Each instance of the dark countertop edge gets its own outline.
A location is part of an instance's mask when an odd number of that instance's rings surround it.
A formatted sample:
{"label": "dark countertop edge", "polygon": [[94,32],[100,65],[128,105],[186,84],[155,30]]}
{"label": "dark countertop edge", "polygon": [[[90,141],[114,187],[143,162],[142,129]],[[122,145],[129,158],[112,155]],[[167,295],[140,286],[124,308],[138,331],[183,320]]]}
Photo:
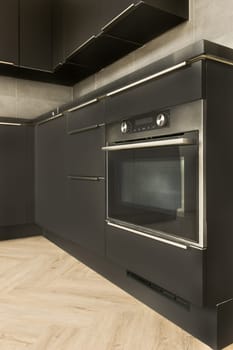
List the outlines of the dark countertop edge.
{"label": "dark countertop edge", "polygon": [[[115,90],[151,75],[156,73],[164,69],[171,67],[180,63],[184,61],[187,61],[195,57],[206,54],[215,56],[232,61],[233,61],[233,49],[204,39],[197,42],[191,44],[183,48],[178,50],[173,53],[138,70],[126,75],[125,76],[110,83],[96,90],[91,91],[91,92],[80,97],[71,102],[62,105],[48,112],[43,114],[32,120],[27,120],[27,124],[35,124],[39,122],[54,116],[59,113],[63,113],[70,108],[77,105],[82,104],[90,100],[104,96],[109,92]],[[12,120],[20,120],[16,118],[7,118]]]}

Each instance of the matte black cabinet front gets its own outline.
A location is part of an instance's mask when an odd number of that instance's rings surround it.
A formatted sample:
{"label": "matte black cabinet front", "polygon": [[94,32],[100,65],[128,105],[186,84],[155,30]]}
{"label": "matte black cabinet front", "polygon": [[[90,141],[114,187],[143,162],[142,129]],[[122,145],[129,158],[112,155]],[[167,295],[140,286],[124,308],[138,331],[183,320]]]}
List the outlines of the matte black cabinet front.
{"label": "matte black cabinet front", "polygon": [[34,222],[34,131],[33,127],[27,126],[23,126],[19,127],[15,126],[0,126],[0,162],[1,166],[0,177],[0,228],[5,227],[28,224]]}
{"label": "matte black cabinet front", "polygon": [[202,98],[203,94],[202,85],[202,62],[198,62],[190,66],[168,74],[161,79],[155,79],[129,89],[111,96],[105,100],[106,116],[106,121],[109,123],[118,120],[122,120],[130,116],[148,112],[175,105],[181,104]]}
{"label": "matte black cabinet front", "polygon": [[52,67],[52,15],[51,0],[20,0],[20,66],[24,67],[37,69],[47,71],[51,71]]}
{"label": "matte black cabinet front", "polygon": [[18,62],[18,52],[19,48],[18,31],[18,17],[19,13],[18,10],[18,6],[19,0],[9,0],[5,1],[2,1],[0,7],[0,44],[1,42],[0,49],[0,61],[11,63],[17,66]]}
{"label": "matte black cabinet front", "polygon": [[98,127],[91,130],[74,134],[68,136],[66,142],[66,152],[67,172],[69,175],[78,174],[84,176],[105,176],[105,155],[101,148],[104,144],[105,140],[105,127]]}
{"label": "matte black cabinet front", "polygon": [[67,179],[68,215],[68,219],[67,238],[80,245],[100,255],[104,255],[105,250],[104,231],[105,209],[105,184],[103,180],[95,181],[96,180]]}
{"label": "matte black cabinet front", "polygon": [[64,29],[64,51],[66,58],[75,50],[88,40],[94,35],[96,35],[100,33],[102,27],[114,17],[118,15],[122,11],[128,7],[131,1],[127,0],[113,1],[99,0],[101,1],[85,0],[86,1],[78,0],[63,0]]}
{"label": "matte black cabinet front", "polygon": [[65,190],[66,179],[65,175],[64,154],[65,146],[64,142],[65,138],[65,119],[62,117],[53,121],[40,125],[36,127],[36,223],[44,229],[60,235],[64,235],[66,231],[66,205],[65,201],[66,197]]}

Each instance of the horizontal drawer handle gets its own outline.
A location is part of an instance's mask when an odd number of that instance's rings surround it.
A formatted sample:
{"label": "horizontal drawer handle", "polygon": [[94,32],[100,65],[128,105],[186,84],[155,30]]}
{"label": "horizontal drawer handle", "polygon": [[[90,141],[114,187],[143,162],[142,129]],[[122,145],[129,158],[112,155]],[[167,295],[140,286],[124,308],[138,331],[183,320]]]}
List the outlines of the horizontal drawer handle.
{"label": "horizontal drawer handle", "polygon": [[107,221],[107,225],[126,231],[133,233],[140,236],[154,240],[170,245],[183,249],[187,250],[187,246],[183,244],[163,238],[158,236],[154,236],[144,233],[140,231],[129,228],[124,227],[124,226],[112,223],[109,221]]}
{"label": "horizontal drawer handle", "polygon": [[108,97],[115,95],[124,91],[140,85],[147,82],[159,77],[160,77],[174,71],[184,67],[188,65],[188,62],[184,61],[183,62],[158,72],[154,74],[142,79],[127,85],[115,90],[111,91],[105,95]]}
{"label": "horizontal drawer handle", "polygon": [[194,143],[192,139],[186,138],[177,138],[175,139],[161,140],[146,142],[141,142],[128,144],[120,145],[108,146],[102,147],[102,150],[107,151],[113,151],[124,150],[135,149],[144,148],[157,147],[181,145],[189,145]]}
{"label": "horizontal drawer handle", "polygon": [[63,113],[59,113],[59,114],[54,115],[43,120],[36,123],[36,125],[41,125],[47,123],[51,121],[59,118],[63,116]]}
{"label": "horizontal drawer handle", "polygon": [[84,176],[68,176],[67,178],[70,180],[85,181],[97,181],[95,182],[99,181],[104,180],[106,179],[104,177],[100,177]]}
{"label": "horizontal drawer handle", "polygon": [[76,129],[73,130],[68,132],[69,135],[73,135],[79,133],[85,132],[88,131],[93,130],[100,127],[105,126],[105,125],[103,122],[102,124],[90,125],[92,126],[82,128]]}

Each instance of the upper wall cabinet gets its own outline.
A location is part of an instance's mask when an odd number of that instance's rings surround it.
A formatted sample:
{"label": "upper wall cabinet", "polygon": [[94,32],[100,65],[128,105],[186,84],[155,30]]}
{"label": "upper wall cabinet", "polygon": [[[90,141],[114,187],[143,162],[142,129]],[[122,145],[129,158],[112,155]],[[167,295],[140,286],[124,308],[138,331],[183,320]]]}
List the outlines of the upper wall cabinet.
{"label": "upper wall cabinet", "polygon": [[86,42],[96,35],[100,33],[102,26],[106,24],[112,18],[116,16],[131,4],[131,0],[116,0],[118,1],[100,0],[96,1],[90,0],[63,0],[64,29],[64,51],[65,57],[67,57]]}
{"label": "upper wall cabinet", "polygon": [[128,0],[114,1],[101,0],[97,2],[77,0],[63,0],[64,9],[64,56],[68,57],[68,61],[78,65],[92,67],[98,70],[111,63],[132,51],[164,32],[188,19],[189,11],[188,0],[149,0],[132,2]]}
{"label": "upper wall cabinet", "polygon": [[18,65],[18,48],[19,44],[18,39],[18,0],[9,0],[5,1],[2,1],[0,7],[0,61],[11,64]]}
{"label": "upper wall cabinet", "polygon": [[52,16],[52,7],[51,0],[20,0],[20,66],[28,68],[37,69],[44,71],[51,71],[52,67],[52,28],[51,24]]}

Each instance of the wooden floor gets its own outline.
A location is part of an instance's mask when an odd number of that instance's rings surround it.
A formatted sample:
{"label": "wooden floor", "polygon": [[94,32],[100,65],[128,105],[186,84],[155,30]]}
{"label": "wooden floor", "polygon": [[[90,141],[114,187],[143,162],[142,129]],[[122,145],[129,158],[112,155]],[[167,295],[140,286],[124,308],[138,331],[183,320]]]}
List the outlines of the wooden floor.
{"label": "wooden floor", "polygon": [[[209,348],[126,293],[42,237],[35,237],[24,239],[0,242],[0,350],[129,350],[205,350]],[[229,346],[228,350],[233,350],[233,346]]]}

